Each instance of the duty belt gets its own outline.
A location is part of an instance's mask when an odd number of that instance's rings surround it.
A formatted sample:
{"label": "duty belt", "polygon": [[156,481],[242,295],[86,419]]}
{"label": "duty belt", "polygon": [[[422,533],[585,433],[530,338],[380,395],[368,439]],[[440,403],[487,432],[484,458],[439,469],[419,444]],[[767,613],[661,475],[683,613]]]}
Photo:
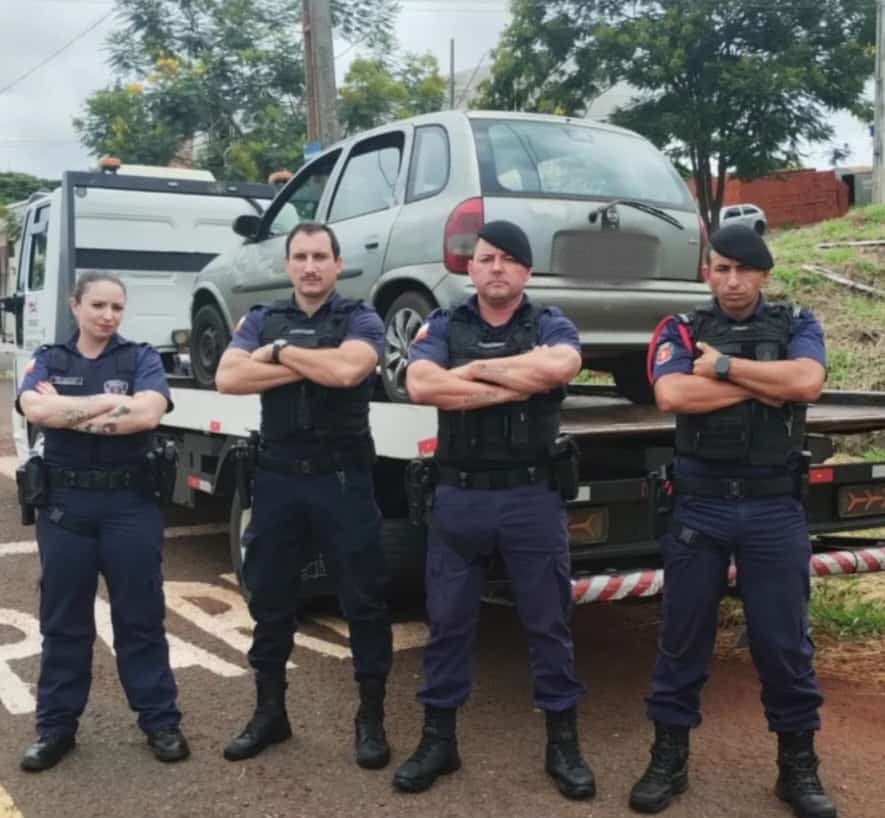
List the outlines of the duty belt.
{"label": "duty belt", "polygon": [[369,467],[374,463],[375,457],[373,448],[370,443],[368,446],[359,446],[349,451],[335,451],[321,454],[310,458],[290,459],[273,456],[263,452],[259,452],[257,458],[257,464],[259,468],[280,473],[294,475],[315,475],[328,474],[349,467]]}
{"label": "duty belt", "polygon": [[553,477],[552,471],[548,463],[543,465],[484,471],[465,471],[452,467],[440,465],[438,471],[438,482],[442,484],[451,485],[466,489],[506,489],[543,482],[551,482]]}
{"label": "duty belt", "polygon": [[48,471],[50,488],[71,488],[100,490],[137,488],[141,486],[143,475],[142,470],[125,469],[121,470],[85,469],[68,469],[57,467],[50,467]]}
{"label": "duty belt", "polygon": [[798,479],[790,476],[770,478],[715,478],[685,477],[677,476],[674,481],[674,493],[678,495],[690,495],[728,499],[758,498],[791,495],[797,495]]}

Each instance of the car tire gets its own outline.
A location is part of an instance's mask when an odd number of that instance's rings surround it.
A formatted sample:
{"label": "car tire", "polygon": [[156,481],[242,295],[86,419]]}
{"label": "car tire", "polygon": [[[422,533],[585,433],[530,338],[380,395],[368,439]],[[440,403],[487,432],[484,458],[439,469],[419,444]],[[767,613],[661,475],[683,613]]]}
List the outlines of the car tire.
{"label": "car tire", "polygon": [[653,388],[647,378],[645,356],[632,356],[613,366],[612,373],[618,392],[624,397],[636,404],[646,405],[655,403]]}
{"label": "car tire", "polygon": [[408,347],[423,322],[436,305],[428,295],[417,291],[407,291],[398,296],[391,304],[384,316],[384,350],[380,364],[381,378],[388,401],[404,403],[409,401],[405,386],[405,375],[408,352]]}
{"label": "car tire", "polygon": [[230,341],[231,336],[225,320],[216,304],[207,304],[200,308],[194,316],[190,340],[190,354],[193,377],[198,387],[211,390],[215,385],[215,374],[222,355]]}
{"label": "car tire", "polygon": [[766,226],[764,222],[760,221],[756,221],[753,228],[758,235],[762,236],[766,230]]}

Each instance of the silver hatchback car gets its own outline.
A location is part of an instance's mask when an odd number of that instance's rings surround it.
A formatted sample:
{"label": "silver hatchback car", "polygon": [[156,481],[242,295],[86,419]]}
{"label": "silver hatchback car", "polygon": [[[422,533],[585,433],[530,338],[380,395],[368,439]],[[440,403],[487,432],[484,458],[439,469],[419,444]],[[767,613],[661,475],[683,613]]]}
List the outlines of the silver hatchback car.
{"label": "silver hatchback car", "polygon": [[436,307],[448,308],[474,292],[466,271],[478,228],[487,220],[508,219],[520,225],[530,237],[535,265],[527,292],[532,300],[559,306],[578,326],[586,366],[611,372],[622,393],[637,402],[650,399],[643,358],[652,329],[662,316],[691,309],[709,295],[699,276],[705,235],[693,198],[669,161],[651,143],[633,132],[586,120],[507,112],[445,111],[400,121],[342,140],[308,162],[283,187],[263,215],[240,216],[233,225],[244,244],[215,258],[197,277],[192,302],[191,361],[197,381],[211,387],[215,368],[237,320],[254,304],[285,296],[291,290],[284,264],[284,237],[300,221],[322,221],[333,227],[340,240],[344,265],[338,287],[340,294],[372,303],[386,322],[386,346],[380,369],[385,392],[391,400],[406,400],[404,381],[408,346],[427,314]]}

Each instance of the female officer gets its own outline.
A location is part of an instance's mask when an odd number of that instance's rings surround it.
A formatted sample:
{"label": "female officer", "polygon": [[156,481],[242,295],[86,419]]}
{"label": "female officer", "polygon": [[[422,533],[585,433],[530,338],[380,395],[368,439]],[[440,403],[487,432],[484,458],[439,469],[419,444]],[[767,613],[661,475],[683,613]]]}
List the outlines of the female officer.
{"label": "female officer", "polygon": [[91,678],[92,648],[95,636],[94,607],[99,572],[105,577],[110,603],[118,670],[128,701],[157,759],[176,762],[189,756],[188,743],[179,728],[180,716],[163,623],[165,609],[161,574],[162,512],[146,490],[145,457],[150,445],[150,432],[172,406],[159,355],[151,346],[130,342],[116,334],[126,305],[125,286],[115,275],[97,272],[82,275],[69,302],[79,329],[67,343],[41,347],[28,365],[15,406],[20,413],[44,430],[48,502],[38,510],[37,535],[41,565],[40,623],[43,642],[37,697],[37,738],[20,759],[23,770],[42,771],[56,765],[74,746],[78,720],[86,704]]}

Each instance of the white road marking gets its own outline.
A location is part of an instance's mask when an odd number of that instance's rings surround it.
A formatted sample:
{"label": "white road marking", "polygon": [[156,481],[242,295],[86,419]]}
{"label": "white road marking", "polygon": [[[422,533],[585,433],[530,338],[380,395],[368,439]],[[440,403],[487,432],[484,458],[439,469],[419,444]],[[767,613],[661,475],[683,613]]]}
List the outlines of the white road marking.
{"label": "white road marking", "polygon": [[[172,668],[181,668],[198,666],[204,668],[217,675],[224,677],[234,677],[242,675],[247,672],[245,668],[234,665],[178,637],[167,633],[167,639],[169,646],[170,663]],[[109,602],[97,596],[95,608],[96,628],[99,636],[106,644],[113,653],[113,632]]]}
{"label": "white road marking", "polygon": [[8,712],[14,715],[34,712],[36,703],[30,687],[11,668],[9,662],[37,655],[41,653],[41,639],[38,620],[28,614],[9,609],[0,609],[0,624],[11,626],[22,634],[23,638],[15,642],[0,644],[0,701]]}
{"label": "white road marking", "polygon": [[[427,640],[427,627],[425,623],[418,621],[398,623],[392,624],[393,638],[393,648],[395,652],[424,646]],[[346,621],[336,617],[310,617],[312,621],[337,633],[344,637],[349,639],[349,628]]]}
{"label": "white road marking", "polygon": [[22,814],[17,808],[11,797],[4,788],[0,784],[0,818],[23,818]]}
{"label": "white road marking", "polygon": [[20,541],[0,544],[0,556],[14,555],[36,553],[37,549],[37,545],[35,541]]}
{"label": "white road marking", "polygon": [[18,460],[16,456],[5,456],[0,458],[0,475],[4,476],[15,481],[16,471]]}

